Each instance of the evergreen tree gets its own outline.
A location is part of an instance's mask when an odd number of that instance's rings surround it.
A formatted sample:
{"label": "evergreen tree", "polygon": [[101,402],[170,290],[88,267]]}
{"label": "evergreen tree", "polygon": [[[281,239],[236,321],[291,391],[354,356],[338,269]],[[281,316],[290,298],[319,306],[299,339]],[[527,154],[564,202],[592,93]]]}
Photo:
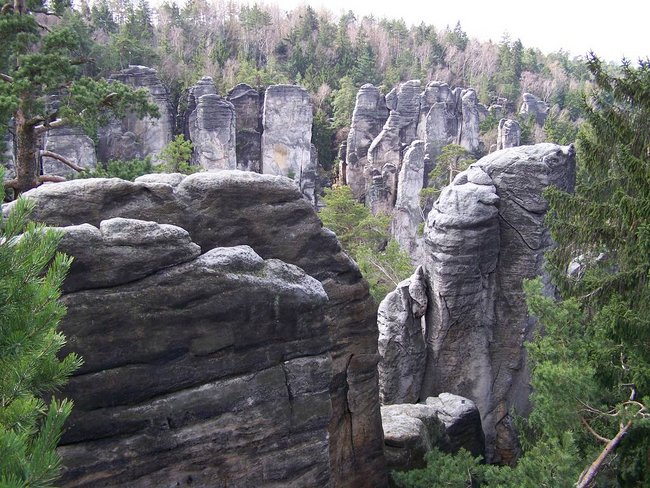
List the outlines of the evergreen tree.
{"label": "evergreen tree", "polygon": [[[55,330],[66,309],[58,302],[61,285],[71,260],[55,251],[61,235],[27,221],[32,206],[27,200],[19,199],[14,208],[0,225],[0,487],[51,487],[59,474],[60,460],[55,450],[66,419],[70,413],[72,405],[70,401],[51,399],[47,405],[42,398],[64,384],[68,376],[81,365],[79,358],[72,353],[61,359],[57,356],[65,341],[64,336]],[[0,186],[0,201],[4,192]]]}
{"label": "evergreen tree", "polygon": [[40,174],[40,156],[46,155],[79,170],[74,164],[57,153],[38,151],[38,138],[49,129],[75,122],[93,135],[99,125],[108,122],[109,113],[121,117],[133,109],[140,117],[146,114],[157,115],[157,107],[149,102],[147,93],[143,90],[135,91],[120,83],[109,83],[104,80],[95,81],[87,77],[78,78],[77,65],[82,64],[87,60],[76,56],[79,45],[79,36],[68,27],[61,27],[45,31],[35,18],[35,12],[45,9],[45,4],[28,5],[19,0],[13,3],[6,2],[0,13],[0,36],[5,44],[0,56],[0,120],[14,119],[15,127],[16,178],[5,182],[5,187],[13,188],[16,194],[35,187],[45,181],[60,181],[60,178]]}

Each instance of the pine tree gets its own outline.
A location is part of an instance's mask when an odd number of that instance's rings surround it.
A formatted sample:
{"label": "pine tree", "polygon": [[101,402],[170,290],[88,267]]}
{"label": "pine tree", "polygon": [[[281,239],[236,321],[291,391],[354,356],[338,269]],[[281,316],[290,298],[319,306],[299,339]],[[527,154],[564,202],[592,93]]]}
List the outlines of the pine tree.
{"label": "pine tree", "polygon": [[107,123],[111,114],[121,118],[132,110],[139,116],[152,115],[157,116],[157,107],[148,101],[148,93],[144,90],[135,91],[120,83],[109,83],[105,80],[96,81],[87,77],[78,78],[77,66],[87,61],[79,50],[79,36],[68,27],[63,27],[46,30],[39,24],[35,14],[46,9],[44,4],[27,4],[20,0],[10,4],[7,0],[0,12],[0,36],[4,44],[0,57],[0,120],[14,119],[15,135],[16,178],[5,182],[5,188],[11,188],[18,194],[35,187],[46,181],[60,181],[61,178],[40,174],[40,157],[46,155],[80,171],[79,167],[59,154],[38,150],[38,138],[50,129],[71,124],[79,125],[92,135],[103,124]]}
{"label": "pine tree", "polygon": [[[28,201],[19,199],[7,218],[0,223],[0,487],[49,487],[56,480],[60,467],[60,460],[55,449],[72,406],[71,401],[51,399],[47,405],[43,399],[48,393],[63,385],[67,378],[80,364],[79,358],[72,353],[61,360],[57,355],[65,342],[64,336],[55,330],[66,309],[58,302],[61,284],[70,264],[70,258],[55,252],[60,235],[52,230],[45,230],[40,226],[27,222],[31,207]],[[0,201],[4,191],[0,186]]]}

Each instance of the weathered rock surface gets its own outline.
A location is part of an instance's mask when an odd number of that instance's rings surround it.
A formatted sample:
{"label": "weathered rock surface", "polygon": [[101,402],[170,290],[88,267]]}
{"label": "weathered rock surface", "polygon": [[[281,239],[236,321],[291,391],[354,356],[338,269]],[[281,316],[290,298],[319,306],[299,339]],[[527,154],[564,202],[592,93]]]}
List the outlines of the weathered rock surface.
{"label": "weathered rock surface", "polygon": [[427,364],[421,397],[430,396],[446,390],[475,400],[481,414],[486,440],[488,461],[512,462],[517,454],[516,440],[509,415],[514,410],[525,415],[529,409],[529,376],[526,367],[524,342],[530,339],[535,322],[528,318],[522,282],[542,273],[543,254],[552,243],[543,221],[548,206],[541,194],[551,184],[565,190],[572,191],[575,175],[575,153],[572,146],[563,147],[552,144],[539,144],[508,149],[488,155],[457,176],[451,186],[445,188],[428,217],[425,238],[427,249],[426,273],[430,304],[427,314]]}
{"label": "weathered rock surface", "polygon": [[521,129],[520,125],[516,120],[508,119],[501,119],[498,126],[497,143],[496,149],[499,150],[518,146],[520,145]]}
{"label": "weathered rock surface", "polygon": [[173,115],[170,104],[168,91],[159,78],[155,69],[132,65],[116,74],[112,75],[110,79],[116,80],[136,88],[144,88],[149,91],[152,102],[158,106],[160,114],[159,119],[148,117],[139,120],[135,115],[130,115],[120,121],[114,121],[99,131],[99,140],[97,156],[98,160],[103,161],[114,159],[134,159],[152,156],[155,164],[157,154],[171,141],[174,126]]}
{"label": "weathered rock surface", "polygon": [[[248,246],[213,249],[197,257],[197,245],[190,245],[188,233],[175,226],[125,219],[102,221],[99,230],[87,224],[72,228],[65,249],[89,275],[106,267],[102,256],[86,252],[96,241],[83,239],[89,227],[103,234],[105,248],[117,248],[111,275],[93,276],[92,289],[85,289],[83,274],[70,275],[72,292],[62,296],[68,312],[61,325],[72,349],[84,356],[84,365],[71,379],[63,393],[74,399],[76,405],[60,449],[66,467],[61,486],[131,486],[174,485],[219,486],[284,485],[331,486],[327,428],[331,411],[329,392],[331,360],[327,352],[329,341],[323,312],[327,297],[320,283],[296,267],[277,260],[263,260]],[[132,268],[142,263],[149,268],[140,277],[132,277]],[[147,262],[146,252],[157,249],[156,262]],[[185,253],[177,247],[179,236],[187,243]],[[134,248],[135,254],[125,254],[121,247]]]}
{"label": "weathered rock surface", "polygon": [[237,169],[249,171],[261,172],[261,111],[260,96],[257,90],[246,84],[238,84],[228,93],[227,98],[233,105],[235,109],[236,119],[236,147]]}
{"label": "weathered rock surface", "polygon": [[421,105],[420,120],[418,127],[418,136],[425,141],[425,177],[433,168],[443,146],[458,142],[459,117],[457,113],[458,109],[458,102],[455,95],[446,83],[435,81],[428,83],[422,95]]}
{"label": "weathered rock surface", "polygon": [[461,91],[461,114],[460,125],[459,144],[473,154],[479,154],[482,150],[482,142],[479,137],[480,133],[480,126],[481,112],[476,93],[473,89],[469,89]]}
{"label": "weathered rock surface", "polygon": [[374,139],[369,148],[367,156],[368,162],[364,169],[364,177],[367,189],[366,202],[374,214],[381,213],[390,214],[394,206],[397,190],[397,180],[401,165],[403,148],[415,140],[417,133],[417,123],[419,119],[420,91],[420,80],[412,80],[401,84],[387,96],[386,102],[390,112],[385,124],[378,136]]}
{"label": "weathered rock surface", "polygon": [[528,93],[524,93],[521,107],[519,113],[523,115],[529,115],[533,117],[538,125],[543,126],[549,110],[547,103],[543,100],[538,99],[535,95]]}
{"label": "weathered rock surface", "polygon": [[[329,423],[329,460],[333,485],[339,487],[381,487],[387,484],[383,453],[382,431],[378,399],[376,307],[356,266],[341,249],[333,233],[323,228],[311,205],[304,199],[296,186],[286,179],[250,172],[224,171],[215,173],[199,173],[182,178],[177,175],[153,175],[133,183],[115,179],[78,180],[40,187],[25,194],[36,202],[33,219],[58,226],[89,224],[99,226],[101,221],[121,217],[175,225],[187,230],[192,239],[203,251],[224,246],[248,245],[263,259],[275,258],[300,267],[309,275],[320,281],[329,298],[324,311],[332,361],[332,373],[329,391],[332,413]],[[250,397],[254,404],[264,403],[265,390],[244,382],[234,384],[234,393],[215,391],[216,399],[233,397],[236,404],[226,407],[245,415],[245,400]],[[236,323],[248,330],[249,325],[263,320],[272,297],[268,297],[247,315],[240,316]],[[275,459],[266,462],[262,451],[248,466],[259,466],[258,474],[281,469],[292,455],[290,451],[282,462]],[[279,356],[262,356],[244,347],[232,366],[254,363],[255,367]],[[176,304],[179,313],[204,302],[202,295],[186,302],[166,295],[160,306]],[[229,351],[218,345],[231,343],[217,335],[203,347],[215,347],[217,351],[208,356],[219,364],[221,355]],[[283,347],[284,339],[276,334],[266,335],[259,329],[258,343],[266,347]],[[256,423],[263,420],[273,428],[276,422],[271,411],[261,408],[250,413]],[[173,455],[173,444],[168,444],[164,452],[156,452],[162,464]],[[157,368],[155,374],[146,374],[146,383],[162,381],[165,376]],[[129,339],[129,347],[146,347],[146,336],[138,332],[142,340]],[[92,451],[94,457],[111,437],[95,441]],[[237,469],[237,459],[226,462],[222,469]],[[270,366],[268,385],[275,385],[275,369]],[[214,409],[221,409],[226,400],[213,400]],[[157,448],[149,442],[132,450]],[[321,486],[305,482],[295,481],[294,486]],[[110,448],[103,455],[128,455],[131,451],[111,454]],[[306,442],[305,449],[314,449],[311,437]],[[287,392],[283,376],[277,386]],[[171,423],[177,425],[184,421],[173,416]],[[297,350],[303,351],[298,357],[304,357],[304,345],[299,343]],[[221,422],[228,422],[230,414],[222,414]],[[294,356],[284,357],[280,354],[281,361],[292,361]],[[228,436],[219,438],[218,445],[228,441]],[[76,313],[95,314],[90,308]],[[139,281],[157,279],[158,273]],[[180,318],[176,323],[187,327],[185,320]],[[191,280],[183,279],[186,288],[198,289],[187,285]],[[102,395],[103,401],[111,402],[111,397]],[[101,293],[93,291],[100,302]],[[184,351],[187,345],[173,351]],[[134,290],[142,285],[138,283],[133,285]],[[297,448],[296,457],[303,456]],[[327,354],[327,348],[317,353]],[[286,425],[283,417],[279,425]],[[257,300],[246,295],[246,300]],[[147,389],[140,385],[138,391]]]}
{"label": "weathered rock surface", "polygon": [[441,393],[439,397],[428,397],[425,403],[387,405],[381,407],[387,465],[389,469],[406,470],[425,467],[424,455],[435,446],[445,452],[454,453],[464,448],[475,456],[481,456],[484,452],[484,441],[479,412],[474,403],[468,399],[447,393]]}
{"label": "weathered rock surface", "polygon": [[15,178],[14,146],[13,143],[13,138],[9,130],[4,136],[4,152],[0,154],[0,163],[4,168],[4,180]]}
{"label": "weathered rock surface", "polygon": [[424,340],[425,331],[422,318],[426,312],[428,300],[423,270],[420,265],[413,275],[399,284],[395,290],[387,295],[381,303],[378,310],[378,319],[379,339],[378,346],[380,357],[378,367],[380,401],[383,405],[418,402],[426,363],[426,346]]}
{"label": "weathered rock surface", "polygon": [[182,94],[179,104],[177,118],[177,128],[184,136],[186,140],[191,140],[191,135],[190,131],[191,123],[191,116],[197,108],[198,100],[201,96],[210,94],[217,95],[218,93],[216,87],[212,78],[205,76],[200,79],[197,84],[191,87]]}
{"label": "weathered rock surface", "polygon": [[[91,170],[96,168],[97,162],[94,141],[84,133],[82,129],[74,127],[63,127],[49,130],[45,135],[44,140],[44,149],[59,154],[82,168]],[[62,176],[68,178],[78,173],[75,170],[55,159],[45,156],[42,158],[43,174]]]}
{"label": "weathered rock surface", "polygon": [[232,104],[217,94],[206,94],[198,97],[195,110],[190,114],[189,121],[190,138],[193,145],[193,153],[192,157],[193,163],[209,171],[229,169],[237,169],[236,152],[235,110]]}
{"label": "weathered rock surface", "polygon": [[406,150],[398,178],[397,195],[394,208],[391,233],[399,244],[401,248],[407,252],[414,263],[421,262],[422,256],[423,237],[421,236],[420,227],[424,222],[424,217],[420,201],[420,193],[424,185],[425,151],[425,142],[416,139]]}
{"label": "weathered rock surface", "polygon": [[262,173],[267,174],[285,176],[294,180],[307,196],[313,194],[315,186],[315,168],[312,168],[311,147],[312,109],[308,92],[299,86],[291,85],[272,85],[267,88],[264,101],[262,144]]}
{"label": "weathered rock surface", "polygon": [[378,88],[370,84],[365,84],[359,90],[357,97],[347,141],[345,160],[346,164],[346,181],[356,199],[364,202],[366,193],[366,181],[364,177],[364,169],[368,162],[368,151],[372,142],[380,133],[388,115],[385,99],[381,94]]}

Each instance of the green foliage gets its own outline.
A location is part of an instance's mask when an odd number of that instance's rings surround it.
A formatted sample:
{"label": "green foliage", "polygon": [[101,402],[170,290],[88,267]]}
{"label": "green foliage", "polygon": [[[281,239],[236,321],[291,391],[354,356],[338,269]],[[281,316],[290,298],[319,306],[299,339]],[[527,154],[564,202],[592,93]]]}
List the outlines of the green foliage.
{"label": "green foliage", "polygon": [[[60,469],[60,460],[55,450],[63,429],[63,425],[71,410],[71,402],[52,399],[48,405],[42,400],[45,395],[63,385],[70,374],[80,366],[80,360],[74,353],[59,359],[58,354],[65,343],[65,336],[55,330],[66,309],[58,302],[61,285],[71,262],[70,258],[55,252],[61,234],[27,221],[33,204],[21,199],[0,226],[0,458],[0,487],[46,487],[54,484]],[[4,192],[0,186],[0,201]]]}
{"label": "green foliage", "polygon": [[163,163],[156,167],[157,171],[173,173],[191,174],[200,170],[200,168],[190,165],[192,153],[192,145],[191,141],[185,139],[183,135],[179,134],[168,144],[163,148],[158,156],[159,161]]}
{"label": "green foliage", "polygon": [[333,93],[332,101],[333,113],[334,114],[333,123],[334,127],[338,128],[349,127],[351,122],[357,94],[358,88],[354,83],[352,79],[348,77],[345,77],[340,80],[340,88]]}
{"label": "green foliage", "polygon": [[103,167],[98,167],[94,170],[90,171],[86,171],[78,175],[79,178],[118,178],[130,181],[134,180],[140,176],[153,173],[154,171],[150,158],[146,158],[142,160],[132,160],[128,161],[116,160],[111,160]]}
{"label": "green foliage", "polygon": [[563,145],[567,145],[576,141],[578,130],[578,128],[574,122],[569,119],[565,112],[552,111],[546,118],[544,126],[544,131],[546,135],[546,141]]}
{"label": "green foliage", "polygon": [[396,472],[390,473],[397,488],[423,488],[438,487],[461,488],[472,487],[482,479],[480,458],[473,457],[470,453],[463,449],[455,455],[451,456],[435,448],[426,454],[425,459],[427,467],[423,469],[413,470],[406,472]]}
{"label": "green foliage", "polygon": [[428,174],[429,182],[429,187],[433,189],[435,193],[439,193],[443,187],[449,185],[457,174],[465,170],[476,160],[469,151],[461,146],[454,144],[450,144],[443,147],[440,154],[436,160],[436,165],[432,171]]}
{"label": "green foliage", "polygon": [[314,117],[313,122],[312,141],[316,147],[318,155],[319,164],[326,172],[333,168],[336,155],[334,144],[335,142],[335,130],[328,118],[326,113],[323,109],[318,109]]}
{"label": "green foliage", "polygon": [[371,293],[377,302],[381,301],[387,293],[393,290],[399,282],[408,277],[413,271],[409,257],[394,240],[390,240],[389,228],[390,224],[390,217],[383,215],[374,216],[368,208],[354,200],[351,189],[347,186],[342,186],[331,189],[327,189],[323,198],[325,206],[320,212],[320,217],[324,225],[336,233],[343,247],[358,264],[361,271],[371,287]]}

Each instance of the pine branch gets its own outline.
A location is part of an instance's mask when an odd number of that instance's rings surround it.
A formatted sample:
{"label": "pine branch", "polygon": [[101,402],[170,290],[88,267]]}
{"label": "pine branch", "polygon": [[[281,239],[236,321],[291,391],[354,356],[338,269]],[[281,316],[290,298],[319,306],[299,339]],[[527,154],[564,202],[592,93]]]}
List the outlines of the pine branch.
{"label": "pine branch", "polygon": [[0,73],[0,80],[4,81],[8,83],[13,83],[14,81],[13,77],[3,73]]}
{"label": "pine branch", "polygon": [[588,488],[594,480],[608,455],[614,451],[629,429],[632,424],[632,419],[625,424],[626,425],[620,424],[620,428],[615,437],[610,440],[595,461],[581,474],[575,488]]}
{"label": "pine branch", "polygon": [[40,153],[41,156],[49,157],[57,160],[77,171],[81,173],[85,169],[79,166],[68,159],[57,153],[46,150],[41,150]]}
{"label": "pine branch", "polygon": [[63,119],[57,119],[53,121],[45,124],[36,126],[35,129],[36,133],[39,134],[46,132],[51,129],[55,128],[59,128],[65,126],[67,123],[67,121]]}
{"label": "pine branch", "polygon": [[63,182],[67,181],[66,178],[60,176],[50,175],[42,175],[38,177],[38,179],[39,183],[52,182],[56,183]]}

